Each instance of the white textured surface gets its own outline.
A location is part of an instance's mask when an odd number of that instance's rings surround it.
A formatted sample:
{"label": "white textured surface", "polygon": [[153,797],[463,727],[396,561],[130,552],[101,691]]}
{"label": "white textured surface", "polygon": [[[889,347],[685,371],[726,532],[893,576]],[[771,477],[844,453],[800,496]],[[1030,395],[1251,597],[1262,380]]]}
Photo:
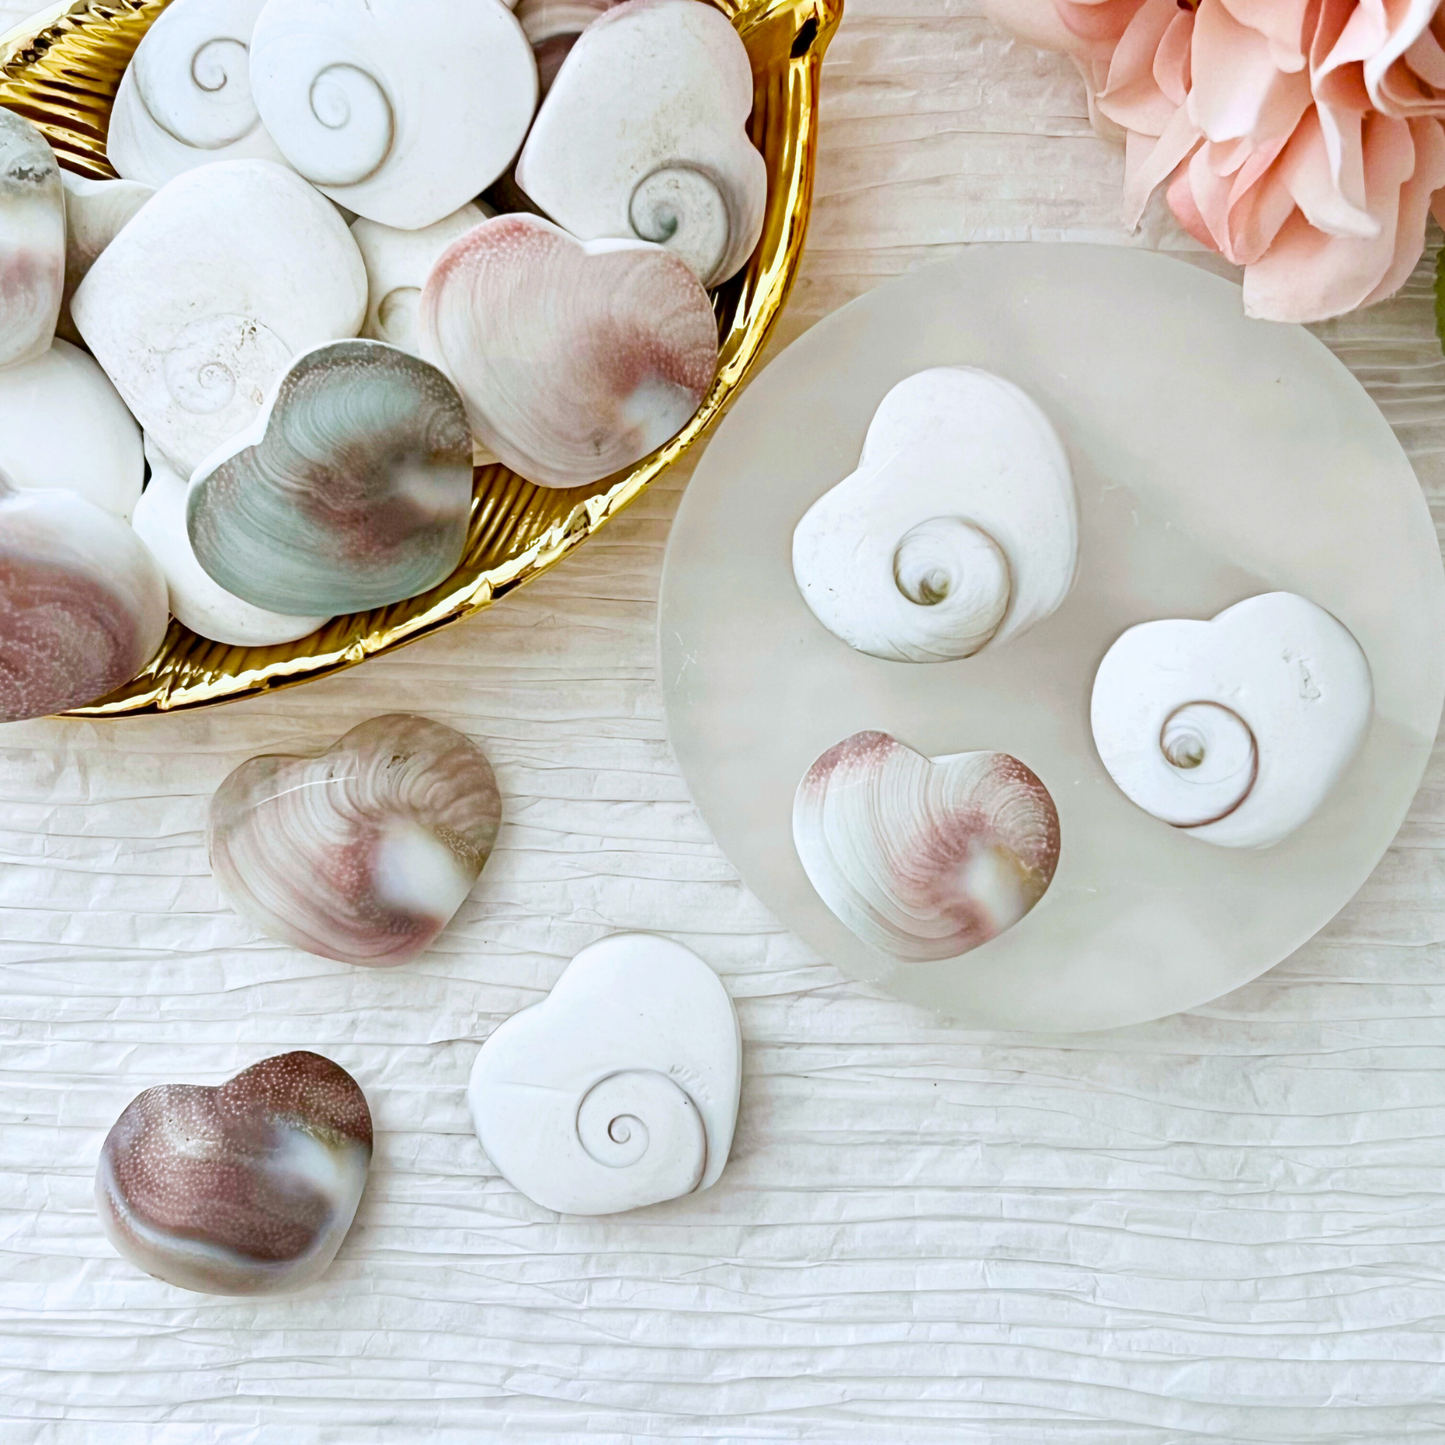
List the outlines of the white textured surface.
{"label": "white textured surface", "polygon": [[[1323,937],[1262,980],[1206,1009],[1114,1035],[1058,1041],[943,1033],[918,1012],[847,983],[774,926],[740,886],[690,806],[665,742],[653,669],[652,611],[666,532],[682,481],[671,478],[553,576],[471,624],[340,678],[252,704],[162,722],[22,724],[0,731],[0,1442],[213,1442],[778,1440],[1079,1445],[1401,1445],[1445,1439],[1445,1199],[1445,765],[1436,764],[1405,831],[1369,886]],[[1111,235],[1119,157],[1087,133],[1082,94],[1064,63],[1010,47],[964,4],[853,0],[830,62],[814,246],[784,330],[790,334],[875,281],[971,239]],[[550,985],[576,949],[616,927],[670,932],[721,970],[741,1012],[745,1077],[734,1163],[711,1193],[620,1220],[558,1221],[502,1185],[471,1136],[463,1091],[479,1038]],[[227,770],[256,750],[306,747],[390,707],[425,711],[485,743],[508,806],[500,847],[477,892],[431,957],[389,974],[350,969],[267,944],[221,907],[202,849],[205,801]],[[378,1123],[378,1158],[357,1225],[328,1278],[301,1297],[207,1302],[141,1277],[102,1242],[90,1204],[90,1176],[103,1133],[135,1091],[162,1079],[214,1082],[267,1053],[315,1047],[357,1074]],[[1445,363],[1430,338],[1428,293],[1420,277],[1403,300],[1322,330],[1387,410],[1433,498],[1445,499]]]}

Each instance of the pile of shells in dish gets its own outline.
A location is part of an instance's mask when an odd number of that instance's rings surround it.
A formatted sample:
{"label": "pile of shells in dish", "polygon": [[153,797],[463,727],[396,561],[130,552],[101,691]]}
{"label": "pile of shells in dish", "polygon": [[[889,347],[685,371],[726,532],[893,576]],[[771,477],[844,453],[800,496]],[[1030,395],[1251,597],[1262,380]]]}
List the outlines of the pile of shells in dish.
{"label": "pile of shells in dish", "polygon": [[[167,613],[204,638],[234,647],[293,643],[339,615],[389,605],[441,586],[462,559],[472,507],[473,463],[499,460],[539,487],[588,487],[644,459],[685,427],[714,384],[720,350],[710,289],[738,273],[760,239],[768,180],[748,133],[754,86],[744,43],[721,11],[692,0],[503,0],[171,0],[142,39],[117,91],[106,141],[115,181],[63,175],[43,134],[17,113],[0,109],[0,419],[0,505],[23,524],[7,529],[0,578],[5,653],[0,722],[92,703],[140,672],[162,644]],[[446,36],[446,65],[424,64],[412,38],[421,30]],[[481,194],[496,185],[517,204],[499,215]]]}

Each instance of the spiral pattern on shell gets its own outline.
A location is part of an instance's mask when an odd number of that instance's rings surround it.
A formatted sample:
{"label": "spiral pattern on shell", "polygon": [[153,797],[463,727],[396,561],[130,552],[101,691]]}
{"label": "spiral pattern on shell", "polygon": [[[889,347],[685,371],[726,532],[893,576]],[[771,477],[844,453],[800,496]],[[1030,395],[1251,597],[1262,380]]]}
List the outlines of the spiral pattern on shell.
{"label": "spiral pattern on shell", "polygon": [[161,367],[166,389],[174,404],[192,415],[210,415],[238,405],[244,418],[249,418],[261,404],[269,387],[287,364],[291,352],[284,341],[261,322],[239,314],[221,313],[197,319],[182,329],[164,353]]}
{"label": "spiral pattern on shell", "polygon": [[629,222],[638,237],[664,246],[686,263],[707,287],[723,279],[718,273],[738,227],[726,191],[716,176],[704,167],[682,162],[671,162],[653,170],[635,185],[628,204]]}
{"label": "spiral pattern on shell", "polygon": [[893,578],[900,594],[917,606],[933,609],[930,620],[938,649],[951,657],[967,657],[980,650],[995,635],[1007,612],[1013,588],[1007,556],[989,534],[960,517],[935,517],[918,524],[904,534],[894,552],[892,562]]}
{"label": "spiral pattern on shell", "polygon": [[1190,702],[1173,709],[1160,729],[1159,745],[1175,783],[1170,796],[1156,800],[1156,816],[1178,828],[1200,827],[1227,817],[1249,797],[1259,772],[1257,739],[1246,721],[1231,708],[1215,702]]}
{"label": "spiral pattern on shell", "polygon": [[232,905],[268,934],[320,956],[379,967],[405,962],[431,943],[466,897],[491,851],[500,824],[501,802],[491,767],[480,749],[450,728],[425,718],[395,714],[362,723],[318,757],[262,756],[242,765],[219,787],[211,806],[208,840],[212,869]]}
{"label": "spiral pattern on shell", "polygon": [[681,1195],[697,1188],[707,1161],[706,1137],[702,1119],[689,1095],[666,1075],[654,1070],[638,1069],[614,1072],[590,1088],[577,1105],[576,1132],[583,1149],[594,1161],[611,1169],[643,1168],[658,1180],[656,1188],[662,1195]]}
{"label": "spiral pattern on shell", "polygon": [[158,23],[144,38],[130,67],[141,103],[154,122],[177,142],[201,150],[217,150],[244,138],[260,123],[250,87],[248,45],[244,39],[228,35],[198,35],[194,17],[205,12],[179,11],[171,24]]}
{"label": "spiral pattern on shell", "polygon": [[289,163],[307,180],[318,187],[355,185],[377,174],[392,153],[396,132],[395,109],[384,81],[358,64],[342,61],[310,65],[304,44],[298,43],[286,59],[286,84],[273,91],[274,114],[268,109],[272,131],[279,137]]}

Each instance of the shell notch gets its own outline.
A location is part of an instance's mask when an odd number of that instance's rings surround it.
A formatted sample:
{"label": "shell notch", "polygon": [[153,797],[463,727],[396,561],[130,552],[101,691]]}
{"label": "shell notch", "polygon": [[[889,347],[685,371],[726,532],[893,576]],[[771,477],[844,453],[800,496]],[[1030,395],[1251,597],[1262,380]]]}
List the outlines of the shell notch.
{"label": "shell notch", "polygon": [[545,1000],[500,1024],[483,1046],[472,1069],[468,1098],[478,1138],[491,1161],[512,1186],[541,1206],[562,1213],[600,1216],[655,1204],[711,1187],[723,1172],[732,1142],[740,1093],[741,1041],[733,1003],[718,976],[688,948],[651,935],[620,934],[591,945],[576,956]]}

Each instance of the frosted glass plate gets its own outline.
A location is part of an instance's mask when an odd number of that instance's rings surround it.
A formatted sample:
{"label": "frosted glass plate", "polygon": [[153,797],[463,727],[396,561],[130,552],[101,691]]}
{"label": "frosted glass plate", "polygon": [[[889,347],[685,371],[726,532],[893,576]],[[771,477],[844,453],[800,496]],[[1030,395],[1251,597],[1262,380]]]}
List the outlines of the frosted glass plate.
{"label": "frosted glass plate", "polygon": [[[1124,1025],[1194,1006],[1255,978],[1318,932],[1361,886],[1394,837],[1424,772],[1445,698],[1445,576],[1430,516],[1411,466],[1383,417],[1344,366],[1303,328],[1244,320],[1236,285],[1170,258],[1116,247],[1041,245],[982,247],[882,286],[826,319],[785,350],[748,389],[713,439],[688,489],[668,546],[660,610],[660,656],[671,740],[697,805],[745,881],[782,922],[844,971],[936,1009],[959,1026],[1069,1031]],[[1051,416],[1072,456],[1081,510],[1081,574],[1063,608],[1023,638],[973,659],[938,665],[895,664],[856,653],[822,629],[797,594],[789,562],[792,529],[814,499],[854,469],[869,419],[889,387],[916,370],[944,363],[983,366],[1021,384]],[[1094,751],[1087,715],[1093,672],[1106,649],[1129,624],[1157,617],[1208,617],[1243,597],[1275,588],[1300,592],[1339,616],[1361,642],[1375,675],[1376,709],[1367,746],[1312,821],[1273,850],[1235,851],[1204,844],[1139,811],[1114,786]],[[837,921],[814,892],[792,848],[791,809],[795,786],[818,753],[863,728],[884,729],[926,755],[992,748],[1016,753],[1046,781],[1061,814],[1062,858],[1050,891],[1017,927],[960,959],[898,964],[870,950]]]}

